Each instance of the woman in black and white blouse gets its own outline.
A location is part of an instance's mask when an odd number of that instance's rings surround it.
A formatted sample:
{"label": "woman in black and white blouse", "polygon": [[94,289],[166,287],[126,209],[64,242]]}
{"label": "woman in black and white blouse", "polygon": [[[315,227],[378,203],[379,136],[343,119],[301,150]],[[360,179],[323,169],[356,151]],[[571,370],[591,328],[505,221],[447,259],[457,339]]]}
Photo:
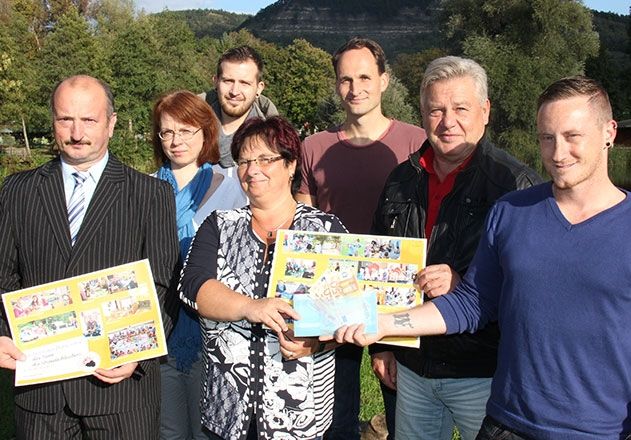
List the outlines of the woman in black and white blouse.
{"label": "woman in black and white blouse", "polygon": [[292,192],[299,178],[300,140],[295,130],[282,118],[276,117],[265,120],[256,118],[246,121],[234,135],[232,151],[241,184],[251,204],[243,209],[215,212],[208,217],[197,232],[184,268],[180,288],[182,301],[199,312],[203,329],[206,376],[203,386],[201,406],[203,424],[218,439],[315,439],[321,437],[331,422],[333,401],[334,361],[334,342],[324,346],[315,338],[287,338],[287,326],[283,317],[297,318],[295,311],[282,299],[266,297],[277,230],[282,228],[295,230],[345,232],[345,228],[335,216],[295,202]]}

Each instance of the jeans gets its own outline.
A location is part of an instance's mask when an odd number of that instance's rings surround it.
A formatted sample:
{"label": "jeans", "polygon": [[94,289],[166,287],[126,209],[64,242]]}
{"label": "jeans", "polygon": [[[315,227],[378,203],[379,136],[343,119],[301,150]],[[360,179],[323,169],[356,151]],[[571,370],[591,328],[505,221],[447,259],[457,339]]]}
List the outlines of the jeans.
{"label": "jeans", "polygon": [[511,431],[508,427],[502,425],[489,416],[486,416],[483,421],[482,426],[476,440],[528,440],[528,437],[524,437]]}
{"label": "jeans", "polygon": [[205,440],[210,437],[202,430],[200,409],[201,381],[203,369],[203,361],[200,354],[200,358],[194,363],[190,372],[185,373],[176,369],[176,360],[169,356],[167,363],[161,364],[161,389],[160,440]]}
{"label": "jeans", "polygon": [[489,397],[491,388],[491,378],[453,378],[435,379],[422,377],[397,362],[396,440],[403,440],[413,439],[420,440],[451,440],[454,423],[457,426],[462,440],[474,440],[479,430],[486,413],[486,403]]}
{"label": "jeans", "polygon": [[363,347],[359,347],[351,344],[346,344],[336,349],[336,364],[334,394],[335,395],[332,424],[327,431],[324,437],[325,440],[360,440],[360,435],[359,417],[360,397],[360,369],[363,351]]}

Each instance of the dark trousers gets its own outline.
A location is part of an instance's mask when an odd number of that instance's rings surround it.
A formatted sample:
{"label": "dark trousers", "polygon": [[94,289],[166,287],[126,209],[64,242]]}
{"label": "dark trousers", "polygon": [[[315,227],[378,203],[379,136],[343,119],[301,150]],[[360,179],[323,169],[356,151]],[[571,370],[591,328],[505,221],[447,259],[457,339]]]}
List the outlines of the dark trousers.
{"label": "dark trousers", "polygon": [[98,416],[77,416],[67,406],[56,414],[48,414],[36,413],[25,410],[15,405],[16,440],[25,440],[45,439],[50,440],[66,440],[87,438],[95,440],[156,440],[159,435],[159,418],[160,408],[152,406],[137,408],[130,412],[110,414]]}
{"label": "dark trousers", "polygon": [[518,434],[512,431],[507,427],[501,424],[489,416],[486,416],[483,420],[481,428],[475,440],[530,440],[529,438]]}
{"label": "dark trousers", "polygon": [[[250,422],[247,435],[245,440],[257,440],[258,436],[255,415],[253,415]],[[206,433],[210,440],[223,440],[225,439],[216,434],[212,432],[205,430]]]}
{"label": "dark trousers", "polygon": [[336,361],[335,384],[334,389],[335,395],[332,424],[324,436],[324,440],[360,440],[360,434],[359,418],[360,398],[360,370],[363,348],[350,344],[346,344],[336,349]]}
{"label": "dark trousers", "polygon": [[382,394],[384,404],[386,425],[388,432],[387,440],[395,440],[395,425],[396,403],[397,394],[396,391],[386,386],[380,381],[379,382]]}
{"label": "dark trousers", "polygon": [[[532,440],[531,438],[519,434],[512,431],[507,427],[501,424],[489,416],[486,416],[483,421],[480,431],[475,440]],[[625,440],[631,440],[631,434],[629,434],[625,437]]]}

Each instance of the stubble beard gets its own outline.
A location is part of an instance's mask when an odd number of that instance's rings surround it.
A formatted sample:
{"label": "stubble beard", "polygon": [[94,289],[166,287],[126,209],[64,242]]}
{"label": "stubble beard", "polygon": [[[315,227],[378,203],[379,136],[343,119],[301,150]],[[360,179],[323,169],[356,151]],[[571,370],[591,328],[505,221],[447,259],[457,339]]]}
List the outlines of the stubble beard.
{"label": "stubble beard", "polygon": [[254,102],[254,98],[249,101],[245,100],[237,107],[231,106],[223,96],[219,96],[219,101],[222,112],[228,116],[235,118],[239,118],[249,112]]}

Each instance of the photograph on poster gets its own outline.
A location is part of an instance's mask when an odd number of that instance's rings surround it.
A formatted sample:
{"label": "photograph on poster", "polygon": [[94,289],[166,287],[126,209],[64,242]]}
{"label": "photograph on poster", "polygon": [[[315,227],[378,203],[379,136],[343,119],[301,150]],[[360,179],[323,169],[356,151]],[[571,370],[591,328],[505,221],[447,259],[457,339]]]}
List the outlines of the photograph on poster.
{"label": "photograph on poster", "polygon": [[129,296],[121,298],[115,300],[102,303],[102,308],[104,317],[109,320],[121,319],[137,313],[147,311],[151,309],[151,304],[149,300],[139,300],[134,296]]}
{"label": "photograph on poster", "polygon": [[316,260],[311,260],[295,258],[290,258],[286,261],[284,276],[300,278],[313,279],[315,274],[316,266]]}
{"label": "photograph on poster", "polygon": [[298,294],[309,294],[309,287],[303,283],[289,282],[284,281],[280,280],[276,286],[276,297],[288,300],[293,300],[293,295]]}
{"label": "photograph on poster", "polygon": [[22,343],[30,342],[62,333],[77,329],[78,327],[76,315],[74,311],[68,312],[31,321],[18,325],[18,330],[20,339]]}
{"label": "photograph on poster", "polygon": [[104,297],[104,296],[122,291],[126,291],[137,288],[138,284],[135,272],[132,270],[100,277],[79,283],[79,288],[82,301],[87,301],[92,299]]}
{"label": "photograph on poster", "polygon": [[414,305],[417,299],[417,289],[410,287],[398,287],[379,285],[368,284],[364,285],[364,292],[374,292],[377,299],[377,305],[382,306],[394,306],[409,307]]}
{"label": "photograph on poster", "polygon": [[342,237],[342,244],[341,253],[343,256],[378,259],[389,259],[398,260],[401,255],[401,240],[382,237],[369,236],[363,237]]}
{"label": "photograph on poster", "polygon": [[15,317],[20,318],[52,310],[56,308],[66,306],[72,304],[72,300],[67,286],[63,286],[55,289],[48,290],[43,292],[21,297],[11,301],[11,305]]}
{"label": "photograph on poster", "polygon": [[109,293],[115,293],[121,291],[126,291],[137,288],[138,284],[135,272],[132,270],[128,271],[122,272],[121,273],[111,274],[107,276],[107,284]]}
{"label": "photograph on poster", "polygon": [[360,261],[357,276],[358,280],[362,281],[385,282],[404,283],[409,284],[413,277],[418,271],[418,265],[411,264],[388,263],[373,261]]}
{"label": "photograph on poster", "polygon": [[84,337],[97,337],[102,336],[103,330],[103,324],[101,318],[101,312],[97,309],[91,309],[91,310],[80,311],[80,317],[82,332]]}
{"label": "photograph on poster", "polygon": [[128,355],[139,352],[151,350],[157,348],[158,344],[155,323],[151,321],[108,333],[109,347],[112,361],[119,357]]}
{"label": "photograph on poster", "polygon": [[295,253],[308,253],[330,255],[341,255],[341,244],[342,240],[339,236],[329,235],[316,235],[298,231],[297,232],[289,231],[284,236],[283,245],[283,249],[288,252]]}
{"label": "photograph on poster", "polygon": [[330,271],[341,272],[339,271],[346,272],[350,272],[356,274],[358,270],[358,261],[356,260],[336,259],[332,258],[328,260],[328,265],[327,269]]}

